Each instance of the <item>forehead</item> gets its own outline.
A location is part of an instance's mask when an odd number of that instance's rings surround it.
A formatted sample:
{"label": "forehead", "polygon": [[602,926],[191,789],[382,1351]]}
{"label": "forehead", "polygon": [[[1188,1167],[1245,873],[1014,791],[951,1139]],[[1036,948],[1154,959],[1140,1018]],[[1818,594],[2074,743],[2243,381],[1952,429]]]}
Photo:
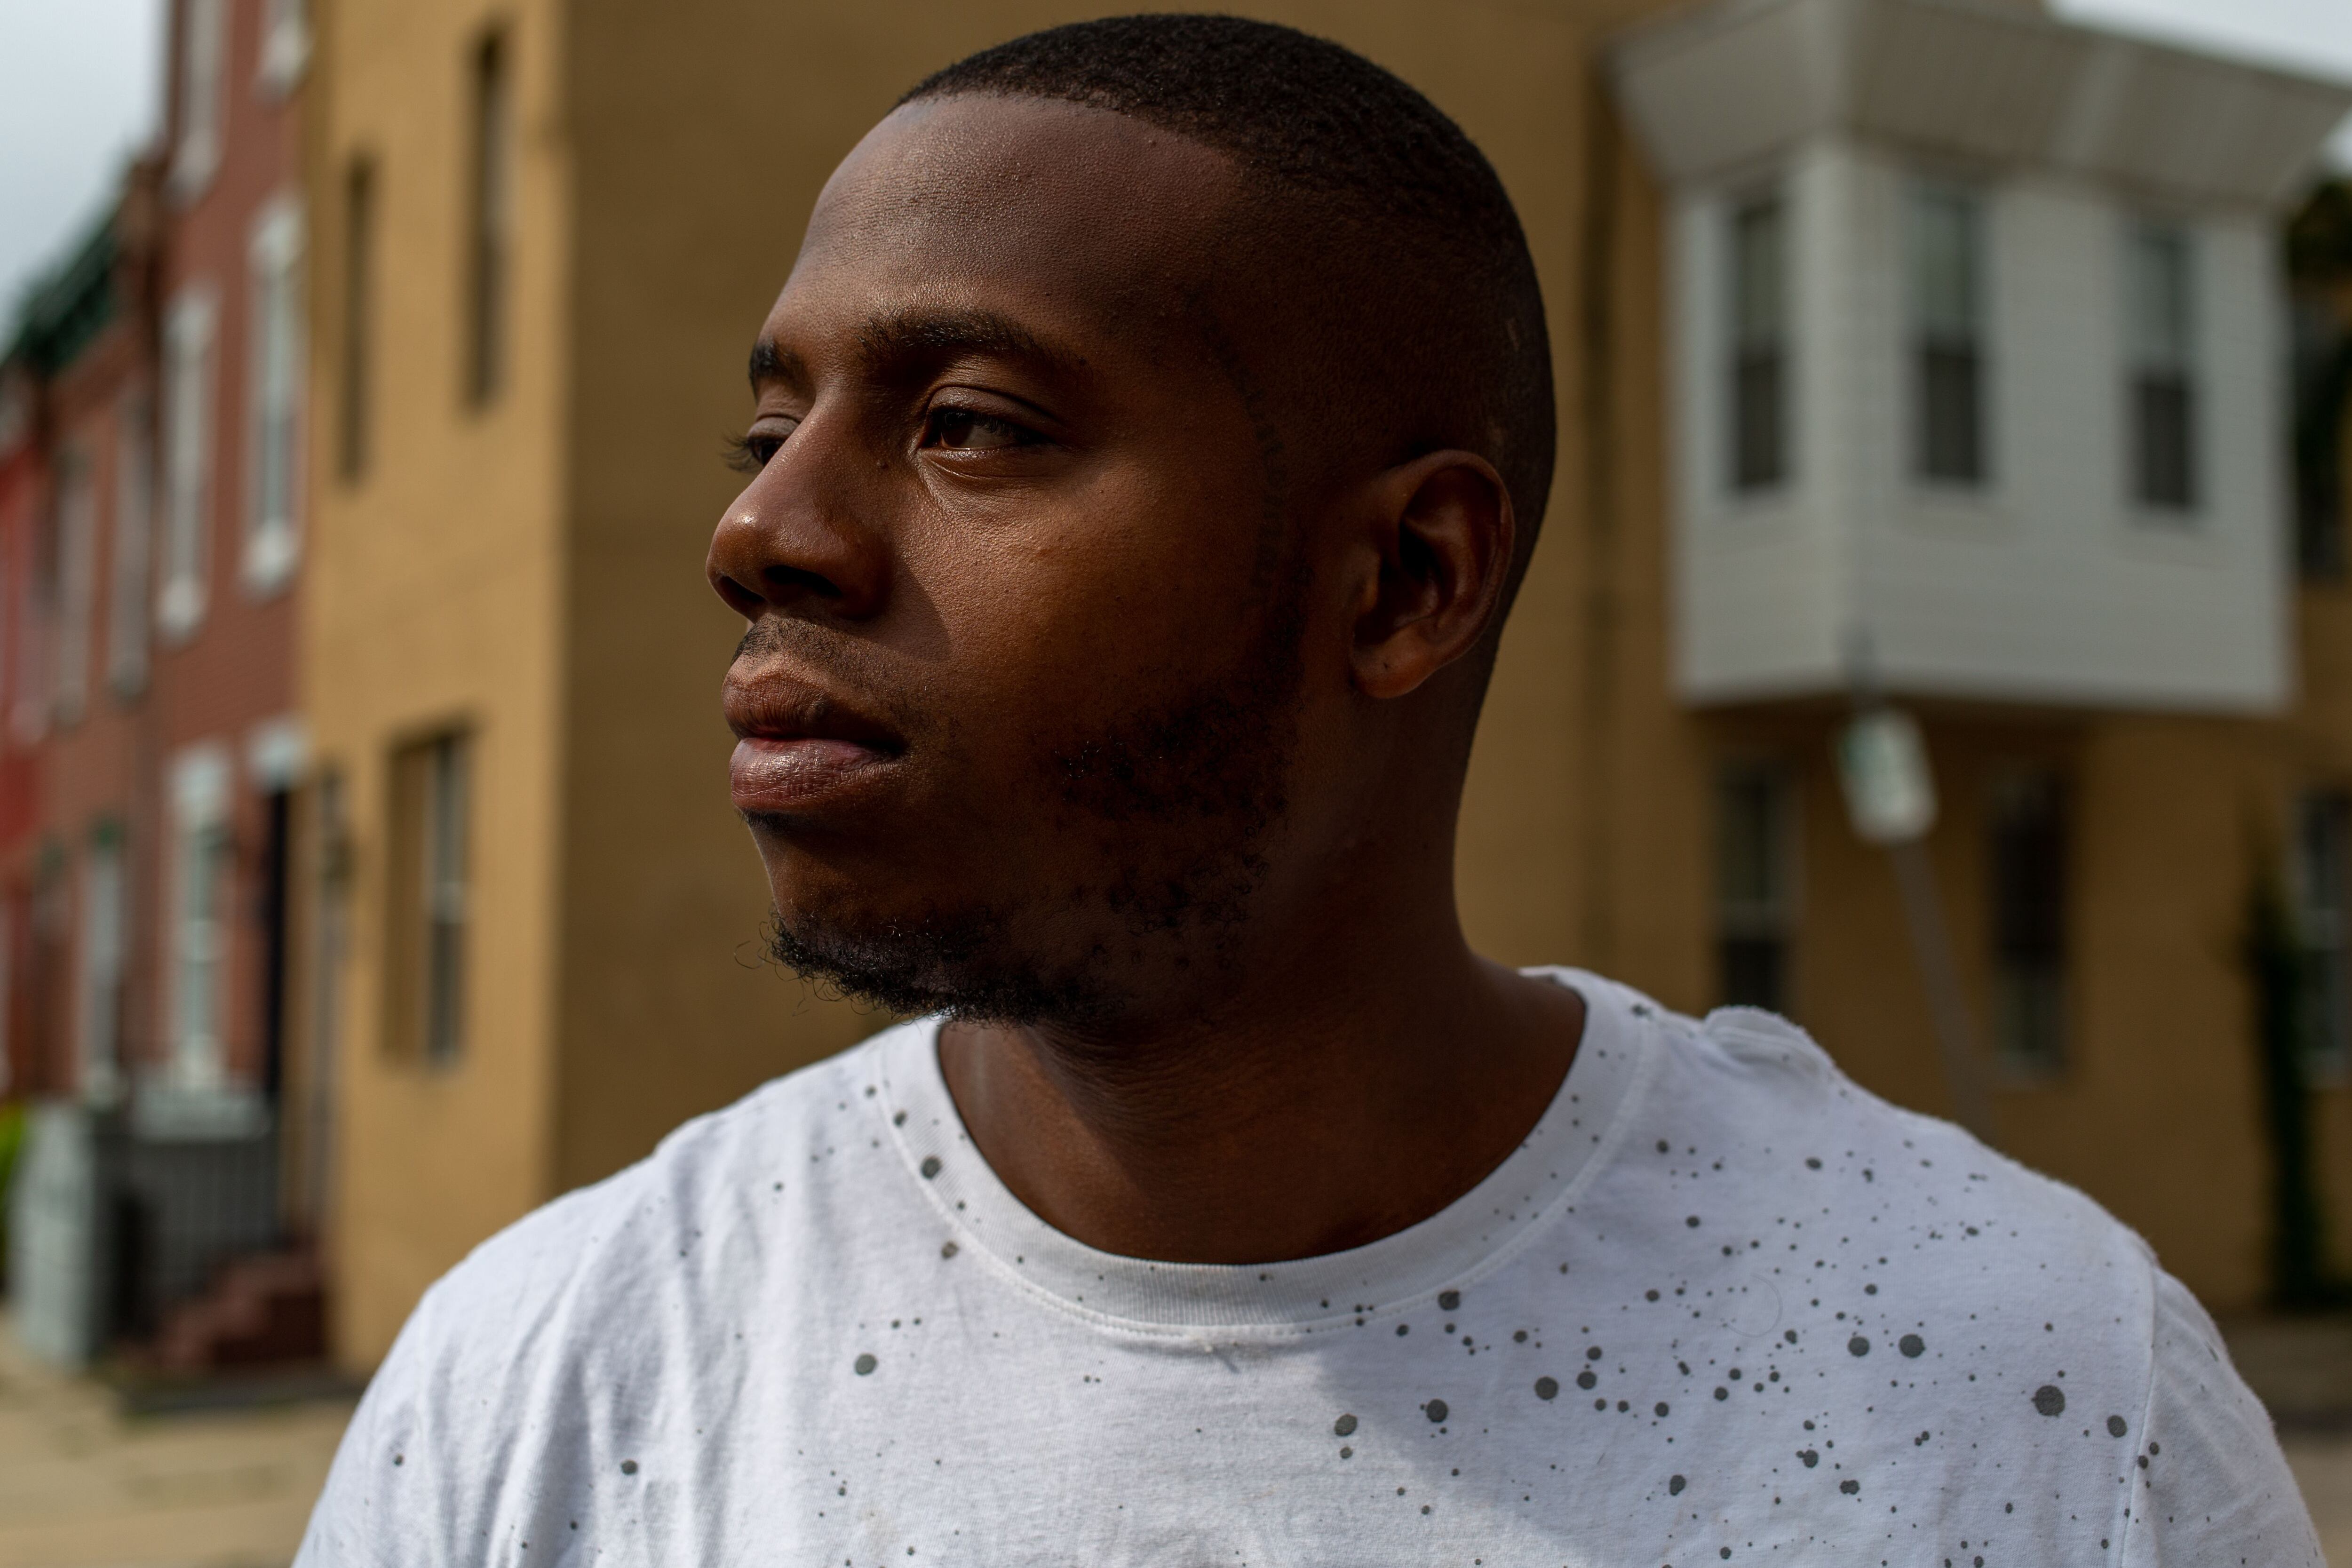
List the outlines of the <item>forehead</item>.
{"label": "forehead", "polygon": [[919,305],[1048,314],[1069,327],[1129,331],[1179,317],[1214,273],[1218,249],[1234,226],[1241,185],[1239,168],[1220,152],[1121,114],[1062,101],[966,95],[905,105],[880,122],[845,160],[822,192],[777,310],[780,318],[824,303],[861,305],[860,314],[884,314]]}

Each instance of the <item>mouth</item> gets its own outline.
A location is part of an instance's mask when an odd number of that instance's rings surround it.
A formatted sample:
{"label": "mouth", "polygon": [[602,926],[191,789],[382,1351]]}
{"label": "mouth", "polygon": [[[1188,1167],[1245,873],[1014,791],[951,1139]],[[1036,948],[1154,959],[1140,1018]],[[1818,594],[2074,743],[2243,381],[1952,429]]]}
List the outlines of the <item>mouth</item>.
{"label": "mouth", "polygon": [[730,758],[730,795],[736,809],[749,816],[802,815],[881,780],[904,755],[906,744],[886,726],[815,685],[772,675],[726,682],[725,714],[739,741]]}

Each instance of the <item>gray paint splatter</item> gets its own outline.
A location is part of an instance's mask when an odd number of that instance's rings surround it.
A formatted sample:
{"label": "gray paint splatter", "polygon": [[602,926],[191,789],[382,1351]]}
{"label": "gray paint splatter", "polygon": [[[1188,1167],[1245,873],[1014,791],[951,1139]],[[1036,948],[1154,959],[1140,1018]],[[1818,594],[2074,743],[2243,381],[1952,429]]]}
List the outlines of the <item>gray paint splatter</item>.
{"label": "gray paint splatter", "polygon": [[2118,1415],[2111,1415],[2107,1419],[2105,1425],[2110,1436],[2118,1438],[2126,1436],[2128,1428],[2126,1420]]}
{"label": "gray paint splatter", "polygon": [[1548,1375],[1538,1378],[1534,1384],[1534,1391],[1539,1398],[1549,1401],[1554,1399],[1559,1392],[1559,1384],[1555,1379]]}
{"label": "gray paint splatter", "polygon": [[1856,1357],[1865,1356],[1871,1349],[1871,1342],[1866,1337],[1857,1334],[1850,1339],[1847,1345],[1850,1353]]}
{"label": "gray paint splatter", "polygon": [[869,1374],[875,1371],[878,1363],[876,1357],[870,1353],[860,1353],[855,1360],[853,1369],[856,1374],[862,1376]]}
{"label": "gray paint splatter", "polygon": [[1898,1348],[1902,1354],[1907,1358],[1916,1358],[1925,1352],[1924,1341],[1916,1333],[1906,1333],[1898,1342]]}
{"label": "gray paint splatter", "polygon": [[1677,1496],[1686,1488],[1686,1479],[1683,1475],[1675,1474],[1671,1477],[1668,1488],[1670,1495]]}
{"label": "gray paint splatter", "polygon": [[2033,1405],[2040,1414],[2047,1417],[2054,1417],[2063,1413],[2066,1403],[2063,1392],[2053,1384],[2043,1384],[2035,1390],[2032,1396]]}
{"label": "gray paint splatter", "polygon": [[1443,1399],[1433,1399],[1423,1406],[1424,1413],[1429,1420],[1433,1423],[1443,1423],[1448,1418],[1449,1407]]}
{"label": "gray paint splatter", "polygon": [[1357,1416],[1350,1413],[1340,1415],[1334,1423],[1333,1431],[1335,1435],[1343,1437],[1350,1436],[1358,1429],[1359,1423]]}
{"label": "gray paint splatter", "polygon": [[941,1163],[937,1156],[926,1156],[921,1163],[919,1168],[921,1175],[926,1179],[935,1178],[941,1168]]}

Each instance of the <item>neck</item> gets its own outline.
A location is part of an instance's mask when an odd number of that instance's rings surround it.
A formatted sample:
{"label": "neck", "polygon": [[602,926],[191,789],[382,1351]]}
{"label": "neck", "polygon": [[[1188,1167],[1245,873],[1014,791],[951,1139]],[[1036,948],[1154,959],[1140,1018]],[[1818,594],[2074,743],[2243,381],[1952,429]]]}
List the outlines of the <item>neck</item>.
{"label": "neck", "polygon": [[1381,856],[1355,854],[1294,920],[1250,942],[1247,967],[1205,1007],[1200,998],[1082,1035],[1040,1026],[950,1026],[940,1037],[941,1068],[968,1130],[998,1176],[1039,1217],[1084,1243],[1112,1253],[1182,1262],[1253,1263],[1303,1258],[1367,1244],[1430,1216],[1473,1187],[1518,1144],[1557,1092],[1582,1031],[1581,998],[1477,958],[1462,936],[1451,895],[1451,844],[1431,867],[1375,866]]}

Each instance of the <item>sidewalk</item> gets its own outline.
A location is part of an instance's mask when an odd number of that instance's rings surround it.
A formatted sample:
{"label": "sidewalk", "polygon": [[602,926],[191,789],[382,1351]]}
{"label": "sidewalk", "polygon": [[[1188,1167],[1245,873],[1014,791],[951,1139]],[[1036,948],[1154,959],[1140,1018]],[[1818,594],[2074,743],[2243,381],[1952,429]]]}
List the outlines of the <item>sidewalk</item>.
{"label": "sidewalk", "polygon": [[2225,1321],[2221,1325],[2232,1361],[2277,1420],[2285,1452],[2318,1528],[2326,1559],[2337,1568],[2352,1568],[2352,1316],[2339,1314],[2302,1318],[2256,1318]]}
{"label": "sidewalk", "polygon": [[61,1376],[22,1354],[0,1321],[0,1568],[284,1568],[290,1560],[352,1407],[347,1401],[318,1401],[279,1407],[125,1416],[111,1391],[89,1381]]}

